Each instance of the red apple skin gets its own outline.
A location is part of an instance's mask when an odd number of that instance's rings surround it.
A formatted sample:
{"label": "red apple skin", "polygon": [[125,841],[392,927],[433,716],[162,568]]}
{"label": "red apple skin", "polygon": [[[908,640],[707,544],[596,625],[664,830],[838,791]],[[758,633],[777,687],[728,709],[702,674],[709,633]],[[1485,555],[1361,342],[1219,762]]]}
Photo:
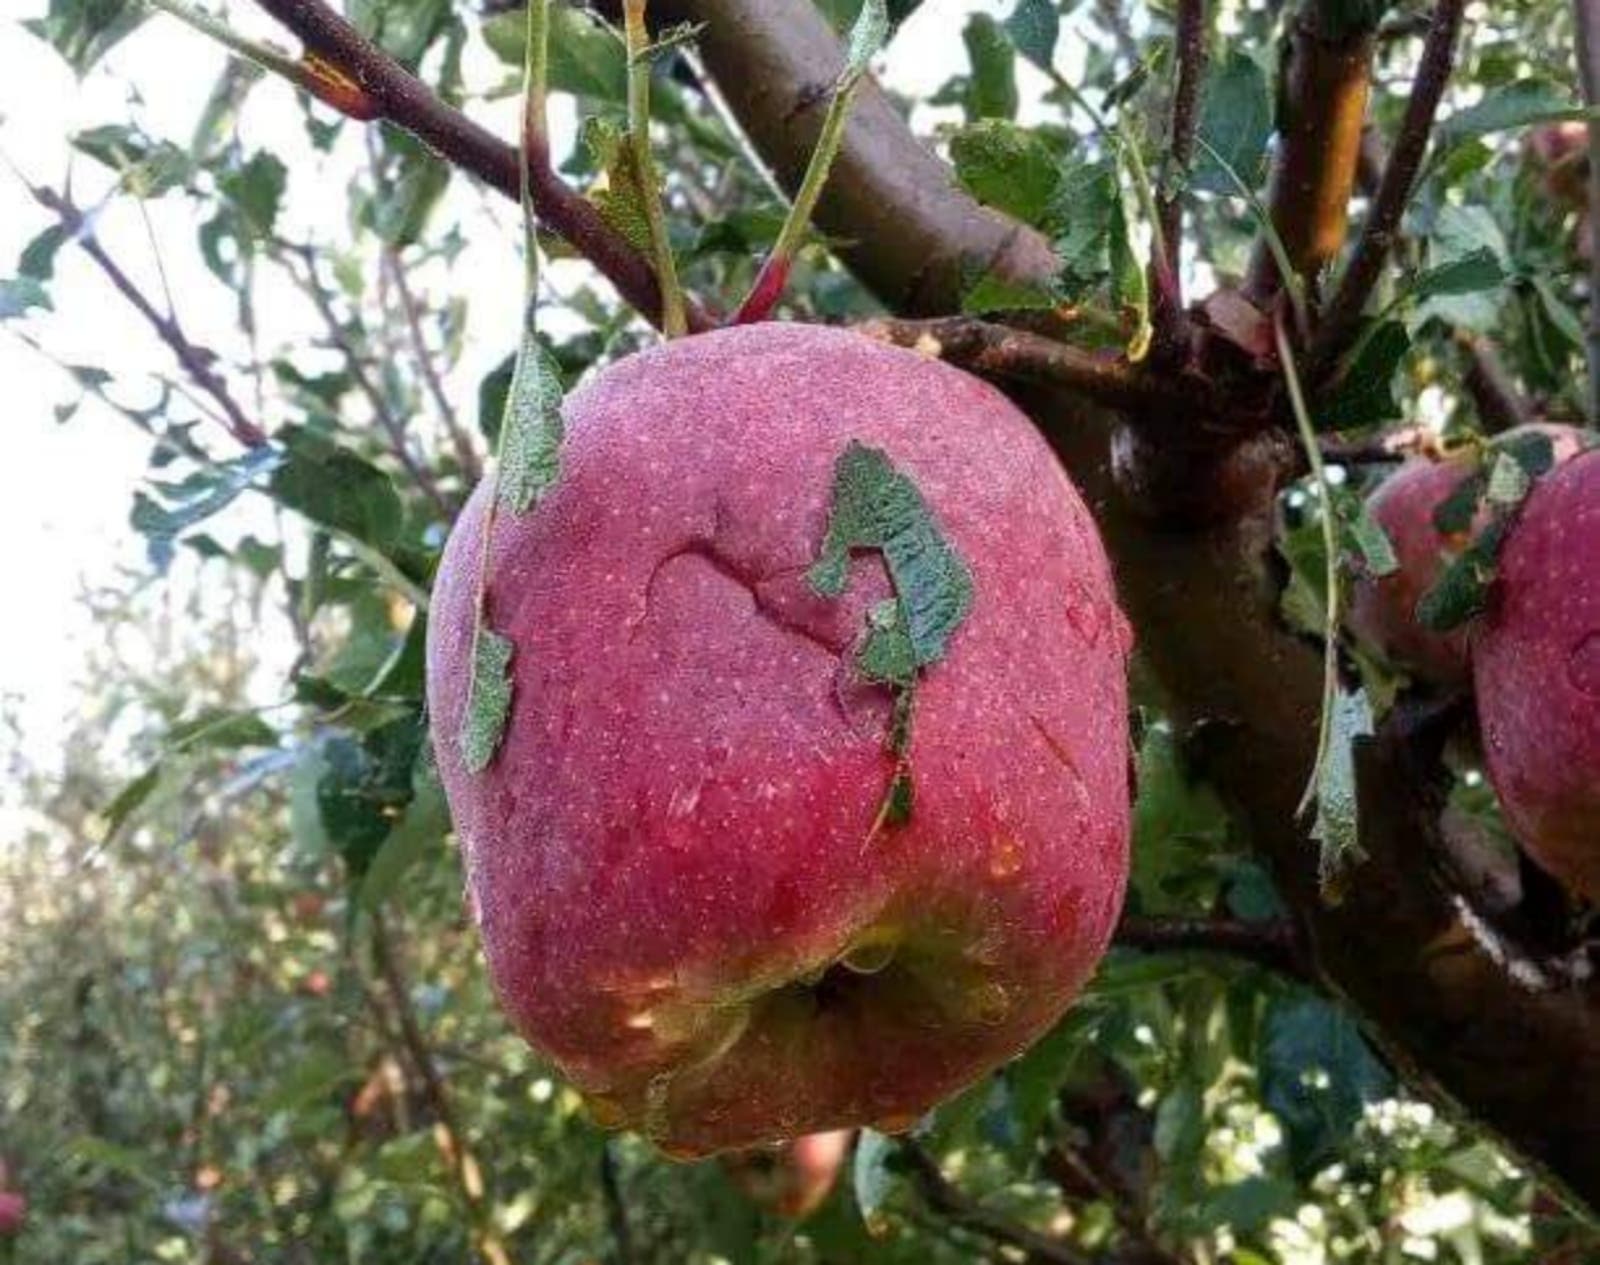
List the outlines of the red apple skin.
{"label": "red apple skin", "polygon": [[801,1137],[787,1144],[727,1154],[720,1159],[731,1181],[755,1204],[775,1215],[796,1220],[803,1219],[820,1207],[830,1194],[849,1151],[854,1133],[849,1130],[835,1130]]}
{"label": "red apple skin", "polygon": [[[584,1092],[601,1124],[632,1127],[682,1159],[860,1124],[904,1130],[932,1105],[1022,1050],[1055,1020],[1096,966],[1114,925],[1126,881],[1129,811],[1126,661],[1131,643],[1095,524],[1041,437],[996,389],[947,365],[842,330],[763,322],[676,341],[615,364],[567,400],[561,477],[529,515],[495,517],[487,623],[514,640],[512,713],[493,763],[476,777],[458,759],[488,487],[480,487],[451,534],[438,574],[429,626],[429,699],[441,775],[454,812],[491,976],[513,1024]],[[891,594],[877,555],[858,556],[843,599],[821,599],[804,579],[824,537],[837,458],[852,439],[880,448],[916,483],[974,580],[972,611],[919,684],[912,747],[917,802],[908,824],[873,832],[890,775],[883,691],[856,683],[849,665],[870,604]]]}
{"label": "red apple skin", "polygon": [[[1390,538],[1400,568],[1381,578],[1361,573],[1353,583],[1347,621],[1352,632],[1388,664],[1432,685],[1448,688],[1464,687],[1471,679],[1470,630],[1464,626],[1448,633],[1436,633],[1419,623],[1415,613],[1418,602],[1440,577],[1452,556],[1471,539],[1443,537],[1434,526],[1434,511],[1474,469],[1471,457],[1454,457],[1440,461],[1418,458],[1406,462],[1376,490],[1368,500],[1369,512]],[[1507,432],[1501,442],[1529,432],[1543,433],[1551,439],[1557,465],[1583,449],[1585,432],[1569,426],[1538,423]]]}
{"label": "red apple skin", "polygon": [[1541,481],[1523,505],[1521,515],[1502,548],[1494,594],[1475,646],[1475,688],[1488,770],[1510,829],[1537,863],[1590,902],[1600,902],[1600,452],[1582,454]]}
{"label": "red apple skin", "polygon": [[25,1221],[28,1207],[26,1198],[21,1192],[0,1190],[0,1237],[9,1237],[17,1235],[21,1230]]}

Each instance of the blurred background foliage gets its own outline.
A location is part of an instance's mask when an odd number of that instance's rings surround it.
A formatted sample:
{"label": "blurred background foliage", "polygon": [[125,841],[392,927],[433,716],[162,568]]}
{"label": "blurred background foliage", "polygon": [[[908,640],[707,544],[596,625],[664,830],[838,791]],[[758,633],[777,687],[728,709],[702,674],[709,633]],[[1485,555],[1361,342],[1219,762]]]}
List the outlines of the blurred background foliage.
{"label": "blurred background foliage", "polygon": [[[56,194],[39,205],[16,179],[3,194],[28,243],[0,282],[4,330],[65,370],[56,423],[137,428],[149,452],[128,512],[145,560],[85,592],[98,643],[75,677],[76,721],[53,743],[9,723],[0,898],[0,1152],[31,1205],[25,1232],[0,1247],[15,1262],[834,1262],[957,1262],[983,1259],[1151,1262],[1600,1260],[1600,1244],[1487,1138],[1404,1087],[1344,1010],[1282,963],[1196,952],[1113,951],[1085,997],[1034,1050],[929,1116],[906,1144],[864,1134],[829,1202],[800,1224],[769,1216],[740,1194],[718,1162],[678,1166],[590,1124],[574,1094],[510,1032],[489,995],[425,738],[420,663],[426,586],[448,523],[486,458],[515,342],[513,213],[395,130],[365,129],[235,63],[190,93],[189,131],[161,132],[139,94],[147,14],[132,0],[49,0],[18,47],[122,87],[127,108],[79,127],[48,106],[39,125],[64,128],[72,170],[23,174]],[[1573,98],[1565,7],[1536,1],[1476,9],[1445,136],[1411,216],[1410,258],[1339,429],[1476,424],[1460,385],[1475,337],[1493,335],[1512,372],[1555,418],[1579,413],[1578,216],[1508,127]],[[1018,0],[977,6],[901,5],[899,47],[952,49],[957,71],[902,101],[970,189],[1053,233],[1090,342],[1126,336],[1122,178],[1085,98],[1158,166],[1172,17],[1164,5]],[[658,65],[656,142],[687,286],[727,303],[745,289],[783,208],[682,53]],[[1132,914],[1223,919],[1270,933],[1284,911],[1218,805],[1181,767],[1157,698],[1139,687],[1140,778]],[[353,0],[350,17],[445,97],[505,123],[522,14],[431,0]],[[563,172],[624,223],[629,208],[605,176],[623,110],[621,45],[587,13],[557,9],[552,69]],[[1269,141],[1278,5],[1219,4],[1203,132],[1248,184],[1260,185]],[[164,332],[130,372],[56,352],[50,323],[120,299],[74,238],[87,222],[227,396],[201,390]],[[550,269],[545,296],[553,352],[571,381],[649,336],[578,261]],[[1248,205],[1202,168],[1188,266],[1199,284],[1242,272],[1255,227]],[[843,322],[876,309],[817,241],[801,255],[784,315]],[[1373,117],[1381,133],[1397,120],[1416,55],[1419,8],[1401,4],[1387,17]],[[1285,501],[1285,547],[1308,626],[1320,601],[1313,498],[1302,488]],[[229,402],[273,440],[243,451],[228,436]],[[190,292],[206,289],[227,319],[186,325]],[[50,426],[50,401],[11,402],[13,426]],[[974,277],[969,310],[1019,305]],[[851,0],[824,0],[840,28],[854,17]]]}

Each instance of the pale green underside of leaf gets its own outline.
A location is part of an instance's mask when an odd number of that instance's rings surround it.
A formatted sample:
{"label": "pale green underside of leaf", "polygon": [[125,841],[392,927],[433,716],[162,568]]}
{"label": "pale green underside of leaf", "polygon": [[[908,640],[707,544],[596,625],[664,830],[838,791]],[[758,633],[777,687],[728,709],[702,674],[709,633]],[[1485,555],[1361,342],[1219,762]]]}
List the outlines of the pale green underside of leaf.
{"label": "pale green underside of leaf", "polygon": [[483,772],[492,761],[499,748],[509,716],[512,692],[509,669],[513,652],[513,642],[479,622],[466,710],[459,737],[462,760],[467,771],[474,774]]}
{"label": "pale green underside of leaf", "polygon": [[497,494],[498,506],[512,514],[525,514],[534,502],[558,477],[564,425],[561,412],[562,386],[558,367],[544,346],[530,334],[525,337],[516,362],[502,428]]}
{"label": "pale green underside of leaf", "polygon": [[1364,855],[1359,842],[1356,770],[1354,751],[1356,739],[1373,733],[1373,716],[1365,690],[1350,692],[1339,689],[1331,704],[1329,741],[1317,774],[1316,814],[1311,833],[1321,846],[1319,871],[1324,889],[1336,884],[1343,873]]}

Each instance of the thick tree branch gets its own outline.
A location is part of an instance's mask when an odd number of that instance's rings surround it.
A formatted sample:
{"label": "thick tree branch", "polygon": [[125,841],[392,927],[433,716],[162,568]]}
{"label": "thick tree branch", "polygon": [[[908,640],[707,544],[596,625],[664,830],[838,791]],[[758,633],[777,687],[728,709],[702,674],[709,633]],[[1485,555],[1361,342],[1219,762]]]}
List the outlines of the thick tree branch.
{"label": "thick tree branch", "polygon": [[1062,1241],[1036,1231],[982,1206],[946,1178],[937,1160],[916,1140],[905,1138],[900,1140],[899,1153],[921,1196],[931,1209],[962,1228],[998,1244],[1021,1249],[1031,1260],[1059,1265],[1090,1265],[1091,1258]]}
{"label": "thick tree branch", "polygon": [[[258,4],[302,40],[307,51],[335,68],[359,90],[372,115],[401,127],[451,163],[473,173],[507,197],[519,197],[518,151],[439,99],[429,88],[359,33],[347,20],[320,0],[257,0]],[[593,204],[572,189],[553,171],[546,154],[532,164],[533,201],[541,223],[573,246],[602,273],[633,308],[654,322],[661,312],[660,290],[651,266],[599,213]],[[691,304],[688,318],[691,329],[708,329],[716,322],[701,309]]]}
{"label": "thick tree branch", "polygon": [[[957,310],[962,292],[985,270],[1016,283],[1045,283],[1058,268],[1050,244],[1034,230],[981,206],[955,184],[948,167],[914,137],[883,92],[869,79],[861,84],[845,132],[844,142],[816,207],[815,222],[844,243],[839,251],[847,264],[896,311],[905,314],[939,314]],[[828,88],[842,63],[841,48],[819,7],[794,0],[656,0],[663,19],[705,22],[698,46],[719,90],[764,159],[790,194],[800,186],[821,126]]]}
{"label": "thick tree branch", "polygon": [[1123,916],[1113,941],[1120,946],[1151,952],[1207,952],[1237,957],[1291,977],[1309,979],[1311,974],[1295,924],[1286,920],[1254,923],[1235,919]]}
{"label": "thick tree branch", "polygon": [[1207,406],[1204,385],[1169,374],[1152,374],[1115,354],[1088,351],[1027,331],[964,316],[922,320],[874,319],[856,327],[864,335],[950,361],[973,372],[1002,379],[1050,383],[1071,388],[1108,405],[1133,409],[1194,409]]}
{"label": "thick tree branch", "polygon": [[233,439],[248,448],[262,447],[269,441],[264,429],[248,418],[214,368],[216,354],[187,338],[175,315],[163,315],[100,244],[80,209],[64,194],[43,186],[30,186],[30,193],[40,204],[57,215],[63,229],[74,238],[87,255],[168,346],[189,378],[221,411],[223,422]]}
{"label": "thick tree branch", "polygon": [[1309,351],[1306,374],[1312,380],[1329,370],[1353,337],[1365,307],[1387,261],[1430,140],[1435,116],[1454,64],[1454,54],[1466,0],[1437,0],[1407,107],[1359,240],[1336,290],[1323,313]]}
{"label": "thick tree branch", "polygon": [[[1362,132],[1370,86],[1374,38],[1370,31],[1328,32],[1317,14],[1317,5],[1308,2],[1297,15],[1284,49],[1279,85],[1278,126],[1280,145],[1273,168],[1268,197],[1270,219],[1296,274],[1312,283],[1344,244],[1350,199],[1359,166]],[[1281,290],[1278,263],[1264,241],[1259,242],[1252,258],[1247,288],[1260,304]]]}

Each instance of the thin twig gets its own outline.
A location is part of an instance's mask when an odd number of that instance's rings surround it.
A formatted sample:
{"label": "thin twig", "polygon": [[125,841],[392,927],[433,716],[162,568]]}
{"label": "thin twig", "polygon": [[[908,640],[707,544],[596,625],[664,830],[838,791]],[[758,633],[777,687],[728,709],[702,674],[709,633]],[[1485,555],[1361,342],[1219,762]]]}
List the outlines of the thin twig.
{"label": "thin twig", "polygon": [[[1591,116],[1586,124],[1589,171],[1587,185],[1588,219],[1584,226],[1589,238],[1587,322],[1586,326],[1587,384],[1586,415],[1591,425],[1600,425],[1600,124]],[[1592,107],[1600,101],[1600,0],[1573,0],[1573,6],[1579,76],[1585,105]]]}
{"label": "thin twig", "polygon": [[1087,351],[1032,332],[965,317],[948,317],[925,320],[875,319],[854,327],[863,335],[946,360],[979,374],[1066,386],[1101,404],[1130,408],[1163,406],[1202,411],[1207,403],[1202,387],[1176,376],[1149,373],[1119,355]]}
{"label": "thin twig", "polygon": [[416,1014],[399,959],[395,953],[382,912],[372,912],[372,939],[376,964],[386,986],[406,1051],[422,1080],[424,1096],[445,1137],[454,1173],[474,1226],[481,1253],[489,1263],[504,1259],[504,1252],[487,1221],[482,1178],[474,1172],[476,1161],[470,1156],[450,1098],[450,1094]]}
{"label": "thin twig", "polygon": [[600,1161],[600,1178],[609,1227],[616,1250],[616,1265],[633,1265],[635,1257],[630,1222],[621,1186],[615,1139],[607,1136],[602,1145]]}
{"label": "thin twig", "polygon": [[1386,262],[1430,140],[1437,109],[1453,69],[1455,48],[1462,22],[1465,0],[1437,0],[1407,107],[1376,194],[1355,249],[1310,344],[1305,377],[1312,382],[1323,376],[1346,348]]}
{"label": "thin twig", "polygon": [[352,379],[368,401],[377,422],[387,438],[390,450],[412,481],[447,521],[453,517],[453,509],[443,494],[431,470],[412,452],[404,423],[398,418],[367,370],[360,352],[351,341],[318,275],[315,251],[310,246],[291,247],[299,254],[304,266],[303,288],[322,318],[335,347],[343,357]]}
{"label": "thin twig", "polygon": [[[356,84],[380,117],[404,129],[453,165],[475,174],[508,198],[519,198],[518,151],[439,99],[430,89],[368,40],[337,12],[319,0],[256,0],[260,6],[301,39],[307,49]],[[650,262],[602,218],[595,205],[565,183],[551,167],[547,151],[530,155],[533,200],[541,222],[568,243],[614,285],[624,301],[652,321],[659,318],[662,297]],[[686,317],[690,330],[711,329],[717,322],[699,306],[687,304]]]}
{"label": "thin twig", "polygon": [[469,433],[463,425],[445,390],[431,351],[427,344],[421,324],[421,306],[409,284],[406,268],[397,250],[386,250],[384,257],[389,269],[421,376],[435,403],[441,423],[449,436],[459,465],[469,481],[476,482],[482,475],[481,461]]}
{"label": "thin twig", "polygon": [[[1476,408],[1483,429],[1492,434],[1528,424],[1534,420],[1532,407],[1520,391],[1496,348],[1481,336],[1462,331],[1457,334],[1456,341],[1469,359],[1463,383]],[[1591,302],[1591,318],[1600,309]]]}
{"label": "thin twig", "polygon": [[937,1161],[920,1143],[910,1138],[902,1138],[899,1144],[899,1152],[924,1201],[936,1212],[968,1231],[997,1243],[1021,1249],[1032,1259],[1059,1265],[1089,1265],[1090,1257],[1058,1239],[1034,1230],[984,1206],[963,1192],[947,1179]]}
{"label": "thin twig", "polygon": [[1256,922],[1225,918],[1156,917],[1125,915],[1116,928],[1114,944],[1149,952],[1209,952],[1240,958],[1289,976],[1302,979],[1310,978],[1310,971],[1294,924],[1286,919]]}
{"label": "thin twig", "polygon": [[1176,71],[1171,120],[1172,129],[1159,203],[1161,234],[1166,250],[1167,289],[1156,287],[1159,304],[1156,315],[1159,345],[1179,345],[1184,322],[1181,274],[1181,250],[1183,226],[1183,191],[1193,159],[1200,101],[1200,89],[1207,66],[1205,0],[1178,0],[1175,33]]}
{"label": "thin twig", "polygon": [[169,347],[190,379],[222,410],[224,426],[236,441],[248,448],[262,447],[269,442],[265,431],[247,417],[220,376],[213,370],[216,354],[187,338],[176,317],[163,315],[102,247],[80,209],[64,194],[44,186],[28,186],[34,199],[58,216],[61,225]]}

